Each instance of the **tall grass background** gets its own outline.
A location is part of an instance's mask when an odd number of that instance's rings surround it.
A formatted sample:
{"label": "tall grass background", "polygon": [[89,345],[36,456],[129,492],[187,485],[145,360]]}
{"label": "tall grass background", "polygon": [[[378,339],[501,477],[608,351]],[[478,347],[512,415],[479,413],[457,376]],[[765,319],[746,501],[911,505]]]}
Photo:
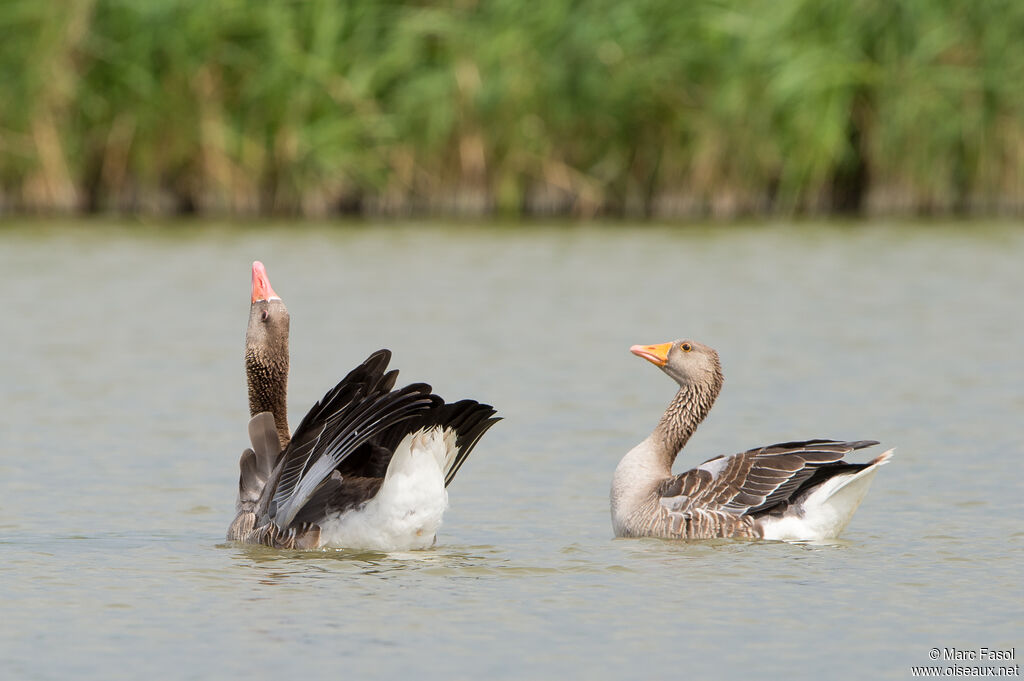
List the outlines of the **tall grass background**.
{"label": "tall grass background", "polygon": [[408,2],[373,0],[6,0],[0,4],[0,212],[115,212],[322,216],[342,213],[484,215],[622,215],[632,217],[732,217],[750,214],[1021,214],[1024,210],[1024,3],[1014,0],[591,0]]}

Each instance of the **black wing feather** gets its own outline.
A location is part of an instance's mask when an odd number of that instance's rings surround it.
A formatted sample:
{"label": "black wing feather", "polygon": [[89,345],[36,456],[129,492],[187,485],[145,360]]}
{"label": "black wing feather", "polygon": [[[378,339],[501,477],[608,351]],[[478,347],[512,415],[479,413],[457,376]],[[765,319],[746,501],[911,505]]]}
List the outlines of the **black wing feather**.
{"label": "black wing feather", "polygon": [[406,435],[423,427],[442,426],[456,431],[456,452],[449,457],[445,485],[450,482],[482,435],[498,420],[492,406],[469,400],[448,404],[431,392],[431,386],[421,383],[394,390],[398,370],[386,371],[392,353],[381,349],[350,372],[315,404],[303,418],[286,449],[280,455],[261,496],[257,513],[273,522],[281,530],[318,522],[329,510],[342,510],[372,497],[377,491],[396,447]]}
{"label": "black wing feather", "polygon": [[454,430],[456,434],[456,453],[446,467],[445,476],[445,486],[450,483],[484,433],[501,418],[493,415],[497,412],[492,406],[468,399],[446,404],[441,398],[435,396],[437,403],[417,418],[392,427],[370,442],[346,466],[348,475],[383,475],[392,454],[402,440],[409,434],[421,429],[436,427]]}
{"label": "black wing feather", "polygon": [[321,434],[297,456],[290,458],[291,446],[285,453],[282,476],[269,511],[280,529],[287,527],[301,507],[318,486],[349,454],[381,432],[399,422],[414,418],[433,403],[429,394],[423,392],[430,387],[422,384],[415,384],[373,398],[344,405],[339,412],[329,415]]}

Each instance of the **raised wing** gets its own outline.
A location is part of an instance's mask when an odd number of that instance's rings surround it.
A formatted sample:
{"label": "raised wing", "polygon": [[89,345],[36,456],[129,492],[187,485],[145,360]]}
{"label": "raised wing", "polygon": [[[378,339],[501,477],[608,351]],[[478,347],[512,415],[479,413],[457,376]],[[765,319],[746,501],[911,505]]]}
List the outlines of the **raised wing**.
{"label": "raised wing", "polygon": [[420,429],[438,427],[455,432],[455,446],[449,449],[445,463],[445,485],[448,486],[481,437],[493,425],[501,419],[494,416],[496,410],[490,405],[480,403],[474,400],[466,399],[457,402],[437,405],[415,420],[403,423],[388,430],[371,444],[390,455],[405,436]]}
{"label": "raised wing", "polygon": [[248,427],[252,448],[245,450],[240,461],[240,470],[238,504],[239,509],[252,510],[259,500],[266,484],[272,474],[280,451],[280,447],[272,413],[262,411],[250,420]]}
{"label": "raised wing", "polygon": [[452,404],[446,405],[439,410],[438,423],[446,428],[454,429],[456,433],[455,449],[449,453],[445,465],[445,487],[450,484],[470,453],[487,430],[502,418],[494,416],[496,410],[490,405],[466,399]]}
{"label": "raised wing", "polygon": [[726,457],[720,456],[709,460],[667,481],[660,491],[662,505],[672,513],[687,514],[697,512],[725,512],[736,515],[750,515],[769,510],[792,499],[805,488],[836,473],[866,465],[842,463],[843,457],[855,450],[879,444],[875,441],[847,442],[817,439],[808,441],[782,443],[756,449]]}
{"label": "raised wing", "polygon": [[406,436],[422,429],[437,427],[454,432],[444,465],[446,487],[482,435],[498,420],[492,407],[469,399],[450,404],[440,404],[429,409],[419,416],[396,423],[358,447],[314,489],[292,518],[290,528],[303,528],[320,522],[325,516],[355,507],[376,495],[380,488],[394,451]]}
{"label": "raised wing", "polygon": [[398,371],[385,372],[390,356],[390,351],[382,350],[373,354],[361,365],[348,374],[309,411],[296,430],[275,471],[278,476],[273,482],[273,496],[269,501],[266,511],[277,527],[283,530],[289,526],[298,512],[318,488],[347,457],[360,447],[398,423],[415,418],[438,404],[440,398],[432,395],[430,385],[414,384],[392,391]]}

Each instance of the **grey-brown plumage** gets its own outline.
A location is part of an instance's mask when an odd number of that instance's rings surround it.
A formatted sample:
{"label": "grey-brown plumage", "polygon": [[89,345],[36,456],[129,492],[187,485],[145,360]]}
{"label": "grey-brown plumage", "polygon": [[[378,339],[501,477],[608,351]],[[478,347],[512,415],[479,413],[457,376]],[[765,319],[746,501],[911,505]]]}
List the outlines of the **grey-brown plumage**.
{"label": "grey-brown plumage", "polygon": [[847,453],[879,443],[872,441],[846,442],[820,439],[784,443],[753,449],[736,455],[715,457],[684,473],[672,476],[671,469],[676,456],[711,409],[724,381],[717,352],[706,346],[687,339],[653,346],[634,346],[631,351],[659,366],[679,384],[679,390],[650,436],[627,454],[616,469],[611,494],[613,527],[617,536],[679,538],[742,537],[755,538],[821,538],[838,535],[853,514],[878,466],[888,461],[891,450],[866,464],[851,464],[842,460]]}
{"label": "grey-brown plumage", "polygon": [[322,521],[362,507],[379,493],[397,447],[412,434],[436,427],[451,435],[452,443],[441,471],[446,487],[484,433],[498,420],[492,407],[469,399],[447,404],[426,384],[418,383],[395,389],[398,370],[388,370],[391,352],[379,349],[354,369],[311,408],[290,437],[285,410],[288,363],[288,314],[283,302],[272,291],[261,263],[253,263],[253,298],[246,338],[246,369],[251,417],[249,433],[252,446],[241,457],[237,516],[227,532],[228,540],[287,548],[314,548],[320,545]]}
{"label": "grey-brown plumage", "polygon": [[269,300],[264,299],[254,300],[250,309],[250,317],[246,332],[245,365],[250,416],[267,411],[273,415],[281,447],[287,446],[290,436],[287,417],[287,385],[289,370],[289,354],[288,349],[290,316],[282,300],[276,297]]}
{"label": "grey-brown plumage", "polygon": [[[307,414],[283,451],[279,449],[273,417],[267,412],[255,415],[249,424],[252,447],[242,456],[237,517],[228,532],[228,540],[265,544],[281,548],[314,548],[319,540],[320,522],[327,517],[360,507],[377,494],[397,444],[410,433],[434,425],[456,431],[454,461],[463,462],[483,434],[498,420],[492,407],[468,399],[447,406],[426,384],[412,384],[396,390],[392,387],[398,372],[386,370],[391,352],[381,349],[352,371],[320,400]],[[448,483],[454,474],[450,466],[445,472]],[[273,459],[274,465],[268,470],[267,463]]]}

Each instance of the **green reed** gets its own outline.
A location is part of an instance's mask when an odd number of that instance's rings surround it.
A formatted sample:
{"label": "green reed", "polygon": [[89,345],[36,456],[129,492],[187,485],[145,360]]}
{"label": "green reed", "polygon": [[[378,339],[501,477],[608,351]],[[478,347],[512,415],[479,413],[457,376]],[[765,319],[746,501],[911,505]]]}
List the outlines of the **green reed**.
{"label": "green reed", "polygon": [[191,0],[7,0],[0,8],[0,210],[186,212],[210,214],[601,214],[674,217],[848,212],[903,213],[1021,213],[1024,202],[1024,4],[1011,0],[692,0],[550,0],[540,3],[506,0],[446,2]]}

